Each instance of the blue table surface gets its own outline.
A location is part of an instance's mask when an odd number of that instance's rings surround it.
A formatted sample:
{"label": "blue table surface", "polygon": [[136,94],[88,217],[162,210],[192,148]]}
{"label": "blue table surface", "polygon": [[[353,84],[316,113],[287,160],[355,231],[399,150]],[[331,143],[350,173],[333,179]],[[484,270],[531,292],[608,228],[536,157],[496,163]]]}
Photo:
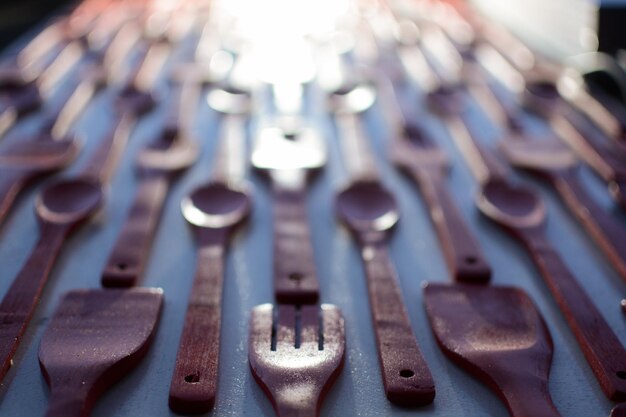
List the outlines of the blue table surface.
{"label": "blue table surface", "polygon": [[[337,131],[324,109],[320,95],[314,91],[306,109],[313,122],[317,123],[327,141],[329,161],[322,173],[312,182],[308,202],[312,237],[323,302],[337,304],[345,315],[347,344],[345,368],[323,404],[322,416],[352,416],[505,417],[509,413],[493,393],[447,359],[437,347],[426,318],[422,301],[422,285],[428,281],[449,281],[437,238],[422,200],[414,185],[391,166],[386,158],[387,132],[378,104],[364,116],[382,180],[399,200],[401,219],[390,241],[390,250],[412,326],[435,379],[438,394],[433,404],[419,409],[401,409],[388,402],[383,393],[362,265],[355,245],[347,231],[337,222],[333,209],[333,194],[349,180]],[[163,288],[166,299],[160,325],[153,346],[140,366],[105,394],[97,404],[93,416],[174,416],[167,406],[168,391],[195,264],[194,241],[178,207],[182,197],[209,178],[219,141],[219,117],[209,109],[203,97],[198,109],[194,131],[203,151],[197,164],[174,185],[168,197],[143,285]],[[50,394],[38,366],[37,351],[42,334],[63,293],[75,288],[98,288],[100,274],[127,214],[137,183],[132,164],[138,151],[158,133],[162,105],[138,124],[109,188],[106,209],[68,241],[55,265],[44,295],[0,391],[0,416],[42,416]],[[423,111],[419,115],[453,162],[447,183],[494,269],[493,284],[516,285],[528,292],[544,316],[552,336],[555,349],[549,390],[563,417],[607,416],[612,406],[601,391],[572,334],[543,281],[521,247],[477,212],[473,203],[476,184],[448,132],[440,122]],[[271,204],[266,180],[247,169],[247,175],[253,187],[254,206],[249,223],[235,235],[228,254],[225,280],[218,398],[212,416],[274,416],[271,405],[250,374],[247,359],[248,313],[253,306],[272,301]],[[512,171],[514,179],[533,186],[544,198],[549,212],[547,235],[621,340],[626,343],[626,323],[619,304],[626,292],[624,283],[574,219],[545,185]],[[41,182],[24,192],[0,233],[0,296],[4,293],[24,263],[39,234],[32,205]],[[112,92],[106,91],[93,102],[75,128],[85,143],[75,167],[84,162],[109,124]],[[590,192],[604,208],[626,226],[626,216],[615,207],[604,186],[586,167],[579,172]],[[500,132],[473,104],[472,121],[486,145],[493,146]],[[5,140],[14,140],[35,128],[35,117],[20,124]],[[162,81],[159,92],[167,94],[166,84]],[[538,129],[542,129],[539,121],[529,120]]]}

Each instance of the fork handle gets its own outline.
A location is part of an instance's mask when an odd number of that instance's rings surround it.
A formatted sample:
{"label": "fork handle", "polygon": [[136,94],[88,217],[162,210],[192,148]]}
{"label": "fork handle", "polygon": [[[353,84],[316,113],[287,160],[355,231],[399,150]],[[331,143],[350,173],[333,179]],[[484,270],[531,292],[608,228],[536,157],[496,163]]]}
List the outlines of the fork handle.
{"label": "fork handle", "polygon": [[546,238],[544,232],[539,229],[520,229],[516,234],[525,244],[552,294],[576,338],[596,378],[607,397],[612,400],[626,400],[626,380],[621,377],[626,371],[626,351],[612,329],[578,282],[571,273],[559,255]]}
{"label": "fork handle", "polygon": [[196,270],[189,299],[169,394],[169,406],[174,412],[182,414],[197,413],[206,413],[212,409],[215,401],[217,385],[221,324],[221,310],[225,244],[228,231],[224,229],[200,229],[200,245],[196,265]]}
{"label": "fork handle", "polygon": [[162,210],[163,203],[166,196],[169,184],[169,175],[156,171],[148,171],[142,177],[132,207],[110,256],[100,281],[104,287],[131,287],[136,285],[144,270],[147,258]]}
{"label": "fork handle", "polygon": [[455,280],[470,283],[485,283],[489,281],[491,276],[491,269],[482,253],[479,244],[472,234],[448,190],[447,186],[440,172],[421,170],[412,170],[412,175],[419,186],[430,213],[431,220],[434,226],[442,248],[448,268]]}
{"label": "fork handle", "polygon": [[593,239],[623,279],[626,280],[626,228],[612,217],[596,203],[583,186],[575,169],[566,169],[551,172],[551,180],[555,188],[567,206]]}
{"label": "fork handle", "polygon": [[434,400],[435,394],[434,382],[426,362],[421,352],[411,327],[398,285],[395,271],[391,263],[384,243],[364,243],[361,247],[368,287],[372,317],[384,386],[387,398],[392,402],[401,405],[422,405],[429,404]]}
{"label": "fork handle", "polygon": [[273,181],[274,211],[274,288],[276,300],[280,303],[305,304],[311,304],[316,303],[319,297],[319,287],[316,277],[314,258],[308,222],[306,206],[306,196],[304,188],[288,189]]}

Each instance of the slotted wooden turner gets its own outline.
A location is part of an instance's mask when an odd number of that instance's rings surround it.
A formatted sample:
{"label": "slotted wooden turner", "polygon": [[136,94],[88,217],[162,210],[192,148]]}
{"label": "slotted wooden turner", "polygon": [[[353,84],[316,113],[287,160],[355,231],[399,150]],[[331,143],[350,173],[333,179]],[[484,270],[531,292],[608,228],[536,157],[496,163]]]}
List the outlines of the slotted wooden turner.
{"label": "slotted wooden turner", "polygon": [[344,360],[345,343],[344,330],[344,321],[338,308],[329,304],[301,306],[299,310],[293,305],[279,305],[275,321],[273,304],[264,304],[255,307],[252,311],[250,325],[249,352],[249,360],[253,375],[270,399],[279,417],[313,417],[318,416],[320,405],[324,396],[339,374]]}

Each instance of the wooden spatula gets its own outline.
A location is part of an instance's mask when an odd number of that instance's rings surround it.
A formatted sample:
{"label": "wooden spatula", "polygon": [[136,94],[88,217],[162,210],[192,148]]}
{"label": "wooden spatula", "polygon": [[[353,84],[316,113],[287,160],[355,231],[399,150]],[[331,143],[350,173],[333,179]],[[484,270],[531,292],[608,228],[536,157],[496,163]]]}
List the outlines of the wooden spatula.
{"label": "wooden spatula", "polygon": [[431,283],[424,288],[424,298],[430,323],[438,343],[445,354],[453,361],[484,382],[503,399],[513,417],[556,417],[560,416],[550,397],[548,389],[548,379],[553,350],[552,341],[544,322],[530,298],[522,290],[511,287],[491,287],[463,284],[448,285]]}
{"label": "wooden spatula", "polygon": [[50,401],[46,417],[85,417],[90,414],[95,402],[105,390],[137,365],[149,348],[159,319],[163,298],[161,289],[134,288],[122,290],[75,290],[66,294],[51,321],[42,339],[39,351],[39,359],[42,372],[51,390]]}

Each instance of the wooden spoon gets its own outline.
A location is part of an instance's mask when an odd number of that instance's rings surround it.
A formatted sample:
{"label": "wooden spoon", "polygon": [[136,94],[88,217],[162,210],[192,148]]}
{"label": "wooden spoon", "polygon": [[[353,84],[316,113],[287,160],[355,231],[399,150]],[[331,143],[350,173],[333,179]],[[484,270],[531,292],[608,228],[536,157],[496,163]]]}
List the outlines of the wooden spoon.
{"label": "wooden spoon", "polygon": [[[198,158],[198,147],[189,137],[185,128],[178,125],[178,117],[169,116],[158,137],[141,151],[136,162],[140,177],[140,183],[128,216],[109,258],[101,279],[102,285],[106,287],[130,287],[135,285],[143,272],[152,239],[157,228],[163,205],[170,185],[175,176],[191,166]],[[195,107],[196,103],[182,103],[181,100],[188,98],[179,91],[174,94],[170,111],[176,113],[180,103],[183,109],[188,109],[189,105]]]}
{"label": "wooden spoon", "polygon": [[402,405],[422,405],[431,403],[435,396],[434,382],[413,333],[397,282],[396,274],[387,253],[387,244],[388,232],[397,222],[399,215],[396,202],[392,195],[376,181],[356,181],[336,196],[337,213],[354,234],[360,247],[366,271],[372,316],[385,391],[389,401]]}
{"label": "wooden spoon", "polygon": [[95,70],[89,72],[83,80],[77,83],[72,93],[68,95],[66,100],[43,121],[34,137],[20,139],[12,142],[0,151],[0,224],[6,218],[16,198],[24,187],[37,178],[63,168],[73,161],[78,153],[78,146],[74,135],[69,134],[68,130],[72,123],[93,96],[104,84],[103,72]]}
{"label": "wooden spoon", "polygon": [[95,403],[105,390],[139,364],[149,348],[156,330],[162,305],[162,289],[136,289],[126,290],[75,290],[65,295],[44,334],[39,349],[39,360],[42,372],[51,390],[46,417],[88,417]]}
{"label": "wooden spoon", "polygon": [[541,316],[529,297],[521,289],[510,287],[491,287],[462,284],[450,285],[429,283],[424,289],[424,299],[430,323],[439,345],[448,357],[492,388],[505,402],[512,417],[556,417],[560,416],[550,397],[548,386],[548,380],[553,350],[552,340]]}
{"label": "wooden spoon", "polygon": [[48,278],[53,264],[59,253],[63,243],[68,236],[95,213],[103,202],[103,191],[99,182],[85,178],[60,180],[48,185],[36,199],[36,213],[40,226],[40,236],[31,254],[0,303],[0,314],[3,318],[0,328],[0,380],[3,379],[12,363],[12,359],[35,309]]}
{"label": "wooden spoon", "polygon": [[229,236],[246,217],[250,209],[250,198],[245,188],[237,188],[226,183],[214,182],[203,186],[197,189],[181,202],[181,208],[185,218],[195,231],[198,243],[196,271],[191,292],[170,389],[169,405],[172,410],[178,413],[206,413],[214,406],[217,386],[220,340],[222,291],[223,285],[224,255]]}
{"label": "wooden spoon", "polygon": [[477,200],[477,205],[483,214],[510,232],[524,244],[535,262],[574,334],[597,379],[608,398],[614,400],[626,400],[626,381],[623,377],[626,367],[626,351],[606,321],[566,266],[545,236],[545,225],[546,211],[542,202],[536,194],[528,189],[511,185],[501,180],[493,180],[484,184]]}

